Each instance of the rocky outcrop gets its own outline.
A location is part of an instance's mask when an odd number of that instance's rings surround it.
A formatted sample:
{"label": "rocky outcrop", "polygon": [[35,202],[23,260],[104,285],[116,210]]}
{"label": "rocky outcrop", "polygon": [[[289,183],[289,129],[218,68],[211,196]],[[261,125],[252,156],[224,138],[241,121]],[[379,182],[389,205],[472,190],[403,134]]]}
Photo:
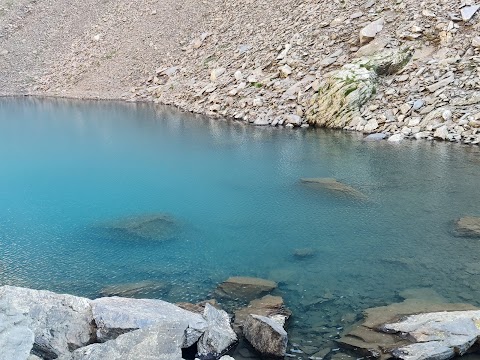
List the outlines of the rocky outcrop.
{"label": "rocky outcrop", "polygon": [[198,351],[197,355],[200,359],[205,360],[211,359],[214,360],[219,358],[235,344],[237,343],[237,337],[230,324],[230,317],[225,311],[219,310],[207,303],[203,315],[207,323],[207,327],[199,341],[197,347]]}
{"label": "rocky outcrop", "polygon": [[272,281],[258,278],[244,277],[231,277],[219,285],[215,291],[216,295],[222,298],[237,299],[249,301],[270,292],[276,288],[277,284]]}
{"label": "rocky outcrop", "polygon": [[[362,322],[354,326],[345,333],[338,341],[339,345],[350,350],[353,350],[362,355],[382,359],[387,359],[400,354],[402,350],[398,349],[406,349],[405,356],[419,355],[415,359],[434,359],[429,357],[423,358],[419,354],[424,352],[428,349],[422,345],[411,346],[416,340],[401,332],[395,330],[396,327],[406,329],[396,322],[412,314],[424,314],[427,318],[432,317],[427,313],[436,312],[453,311],[453,313],[441,313],[444,314],[452,314],[456,313],[462,316],[468,317],[477,311],[476,307],[466,304],[450,304],[439,302],[434,302],[422,299],[407,299],[401,303],[397,303],[385,306],[368,309],[364,312],[365,318]],[[445,326],[453,330],[449,324],[443,324],[438,323],[439,327]],[[451,336],[445,331],[445,336]],[[441,341],[441,335],[436,339]],[[422,343],[419,337],[419,344]],[[475,310],[472,314],[471,310]]]}
{"label": "rocky outcrop", "polygon": [[193,313],[161,300],[137,299],[110,297],[93,300],[74,296],[8,286],[2,286],[0,290],[0,360],[31,360],[36,359],[83,360],[110,359],[114,360],[137,359],[149,359],[180,360],[182,356],[182,348],[197,347],[199,358],[217,360],[236,343],[237,337],[230,325],[230,318],[226,313],[206,303],[203,314]]}
{"label": "rocky outcrop", "polygon": [[173,236],[178,226],[177,222],[171,215],[159,213],[161,214],[148,214],[128,217],[116,220],[103,224],[102,227],[106,229],[112,237],[120,239],[131,240],[139,239],[157,241],[168,240]]}
{"label": "rocky outcrop", "polygon": [[480,310],[475,310],[471,311],[460,311],[428,313],[409,316],[399,322],[384,325],[379,329],[384,332],[397,334],[413,343],[392,350],[392,354],[397,358],[405,360],[428,359],[446,360],[458,355],[462,355],[466,353],[478,339],[480,335]]}
{"label": "rocky outcrop", "polygon": [[[340,69],[331,73],[319,90],[317,95],[314,97],[312,106],[307,117],[309,124],[323,127],[336,128],[342,129],[347,126],[351,126],[354,119],[358,121],[361,115],[361,107],[373,96],[376,91],[377,81],[378,76],[392,74],[400,70],[409,60],[412,53],[408,50],[389,50],[370,57],[365,57],[354,61],[350,64],[345,65]],[[372,131],[376,129],[372,127]]]}
{"label": "rocky outcrop", "polygon": [[97,337],[99,341],[105,341],[116,338],[118,335],[135,330],[158,324],[170,325],[172,323],[176,324],[180,323],[184,327],[185,333],[185,341],[182,347],[189,347],[196,343],[207,327],[207,323],[201,315],[189,312],[169,303],[160,300],[140,299],[132,299],[116,297],[101,298],[91,301],[92,310],[94,319],[97,326]]}
{"label": "rocky outcrop", "polygon": [[343,195],[357,199],[362,200],[366,200],[367,196],[359,191],[348,185],[342,183],[332,178],[301,178],[301,183],[314,189],[325,190],[337,194]]}
{"label": "rocky outcrop", "polygon": [[459,219],[455,222],[456,228],[456,232],[459,236],[472,237],[480,237],[480,217],[475,217],[469,216],[467,217],[463,217]]}
{"label": "rocky outcrop", "polygon": [[2,286],[0,290],[0,314],[23,314],[26,319],[22,320],[19,328],[14,330],[28,333],[25,327],[31,330],[34,334],[33,352],[47,359],[55,359],[61,354],[66,353],[77,348],[87,345],[95,340],[95,331],[92,310],[88,299],[67,295],[63,295],[50,292],[7,286]]}
{"label": "rocky outcrop", "polygon": [[288,336],[282,325],[270,318],[258,315],[249,315],[244,323],[243,332],[245,337],[252,345],[255,349],[264,355],[278,357],[284,357],[287,349]]}

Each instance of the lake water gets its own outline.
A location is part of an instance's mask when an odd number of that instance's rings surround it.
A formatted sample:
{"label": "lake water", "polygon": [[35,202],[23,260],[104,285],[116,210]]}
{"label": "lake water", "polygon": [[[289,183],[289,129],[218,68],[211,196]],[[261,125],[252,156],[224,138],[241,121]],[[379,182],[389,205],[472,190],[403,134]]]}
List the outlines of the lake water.
{"label": "lake water", "polygon": [[[276,294],[282,295],[294,314],[289,331],[292,342],[314,346],[320,349],[336,347],[332,341],[339,329],[357,320],[363,309],[402,300],[399,293],[406,289],[424,287],[435,290],[448,301],[460,301],[480,305],[480,241],[473,239],[455,237],[452,231],[453,220],[464,215],[480,215],[480,148],[422,141],[393,144],[386,142],[362,142],[358,134],[308,129],[261,128],[180,113],[169,108],[111,102],[91,102],[0,98],[0,283],[46,289],[97,298],[102,288],[112,284],[149,280],[169,284],[161,298],[170,301],[198,301],[208,298],[218,283],[234,275],[262,277],[279,282]],[[106,238],[101,225],[118,218],[151,213],[168,213],[179,221],[179,230],[166,242]],[[358,200],[306,187],[298,181],[304,177],[333,177],[365,193],[369,200]],[[304,259],[294,258],[293,250],[311,248],[316,256]]]}

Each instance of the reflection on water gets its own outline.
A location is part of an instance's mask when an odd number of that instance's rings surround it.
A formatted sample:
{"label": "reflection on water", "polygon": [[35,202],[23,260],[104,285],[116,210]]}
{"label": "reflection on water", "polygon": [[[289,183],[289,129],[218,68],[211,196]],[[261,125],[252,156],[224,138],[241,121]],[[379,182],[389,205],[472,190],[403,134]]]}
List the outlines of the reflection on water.
{"label": "reflection on water", "polygon": [[[218,283],[233,275],[257,276],[278,281],[276,293],[283,296],[294,314],[289,332],[293,342],[321,349],[336,347],[332,342],[340,329],[356,321],[364,308],[400,300],[399,293],[408,288],[426,287],[434,290],[448,301],[462,301],[480,305],[480,283],[475,279],[479,273],[480,244],[477,240],[454,237],[452,230],[453,220],[464,215],[480,215],[478,181],[480,173],[478,148],[440,143],[408,142],[398,144],[362,142],[357,134],[307,129],[297,130],[254,127],[179,113],[174,109],[135,104],[28,99],[0,99],[0,283],[28,286],[95,297],[107,286],[145,281],[167,284],[158,294],[168,301],[196,301],[209,298]],[[97,228],[100,223],[136,214],[170,213],[183,225],[170,241],[116,241]],[[299,178],[326,177],[335,178],[367,195],[368,201],[344,198],[303,186]],[[295,249],[311,249],[313,256],[294,256]]]}

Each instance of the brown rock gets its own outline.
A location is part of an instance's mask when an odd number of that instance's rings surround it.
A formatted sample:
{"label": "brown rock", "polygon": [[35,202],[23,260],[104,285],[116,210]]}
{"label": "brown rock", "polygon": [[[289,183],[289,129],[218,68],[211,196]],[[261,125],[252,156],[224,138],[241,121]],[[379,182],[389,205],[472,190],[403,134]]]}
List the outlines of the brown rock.
{"label": "brown rock", "polygon": [[235,311],[235,316],[234,327],[242,326],[247,317],[252,314],[270,317],[278,315],[285,317],[285,320],[288,320],[292,313],[288,308],[286,308],[282,297],[269,295],[266,295],[260,299],[256,299],[251,301],[248,306]]}
{"label": "brown rock", "polygon": [[222,298],[239,299],[248,301],[270,292],[276,288],[277,284],[272,281],[258,278],[246,277],[231,277],[219,285],[215,291],[216,295]]}
{"label": "brown rock", "polygon": [[249,315],[245,322],[243,331],[246,339],[250,342],[255,349],[264,355],[269,356],[283,357],[286,354],[288,338],[287,333],[281,325],[270,318],[257,315]]}
{"label": "brown rock", "polygon": [[342,183],[332,178],[303,178],[299,181],[304,184],[312,187],[318,189],[322,189],[330,191],[334,193],[340,194],[359,199],[363,199],[363,200],[367,199],[366,195],[357,190],[350,186]]}

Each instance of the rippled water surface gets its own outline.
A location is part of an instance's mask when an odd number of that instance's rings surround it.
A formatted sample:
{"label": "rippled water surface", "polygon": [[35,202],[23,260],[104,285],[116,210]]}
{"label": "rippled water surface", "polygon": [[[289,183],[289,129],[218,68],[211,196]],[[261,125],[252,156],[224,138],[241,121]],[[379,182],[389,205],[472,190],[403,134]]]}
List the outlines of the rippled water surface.
{"label": "rippled water surface", "polygon": [[[362,309],[401,300],[399,293],[408,288],[425,287],[435,290],[448,301],[480,303],[480,244],[479,240],[454,237],[453,220],[464,215],[480,215],[480,160],[478,148],[440,143],[414,142],[393,145],[386,142],[366,143],[355,134],[307,129],[297,130],[262,128],[196,117],[166,108],[122,103],[19,99],[0,99],[0,284],[13,284],[96,297],[106,285],[148,280],[165,283],[162,298],[171,301],[195,301],[207,299],[218,283],[233,275],[255,276],[274,280],[280,283],[276,293],[283,296],[295,314],[290,329],[292,342],[305,342],[320,349],[334,346],[331,341],[340,328],[356,320]],[[178,228],[166,241],[107,237],[103,225],[119,218],[154,213],[168,213],[176,220]],[[353,199],[303,186],[298,180],[304,177],[333,177],[367,194],[368,200]],[[293,256],[294,249],[312,248],[316,255],[302,260]]]}

